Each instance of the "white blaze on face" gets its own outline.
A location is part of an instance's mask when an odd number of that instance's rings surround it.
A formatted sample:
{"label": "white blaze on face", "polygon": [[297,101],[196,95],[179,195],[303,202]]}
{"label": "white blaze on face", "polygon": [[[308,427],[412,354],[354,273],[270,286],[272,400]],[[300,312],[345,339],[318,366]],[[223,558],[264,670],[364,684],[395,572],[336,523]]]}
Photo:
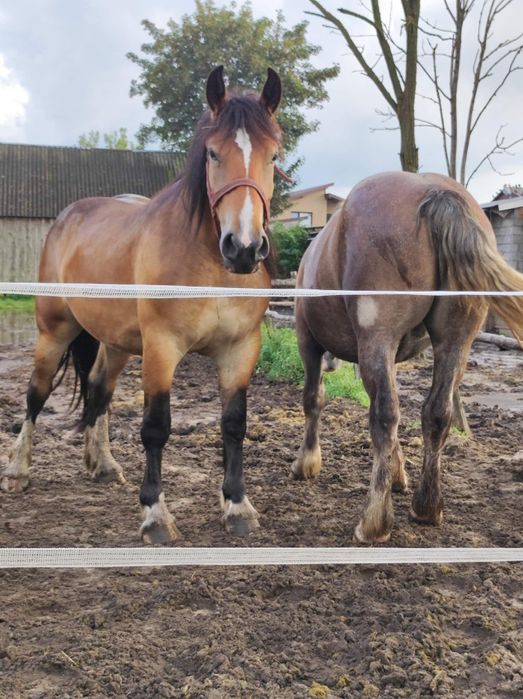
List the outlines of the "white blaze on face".
{"label": "white blaze on face", "polygon": [[[252,240],[249,233],[252,227],[252,222],[254,210],[250,189],[246,189],[246,194],[244,204],[240,216],[240,240],[243,245],[247,246],[251,244]],[[252,144],[249,135],[245,129],[242,128],[237,130],[235,141],[242,152],[245,166],[245,177],[249,177],[249,171],[252,149]]]}
{"label": "white blaze on face", "polygon": [[235,141],[239,147],[242,151],[244,160],[245,168],[245,176],[248,177],[249,173],[249,169],[252,150],[252,146],[250,138],[246,130],[242,128],[237,130]]}

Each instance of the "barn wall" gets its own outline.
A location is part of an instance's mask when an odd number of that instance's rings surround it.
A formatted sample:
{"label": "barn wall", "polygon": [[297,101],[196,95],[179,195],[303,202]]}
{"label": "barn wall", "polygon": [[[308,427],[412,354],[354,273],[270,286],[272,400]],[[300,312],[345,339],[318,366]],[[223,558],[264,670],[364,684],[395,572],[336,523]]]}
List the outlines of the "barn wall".
{"label": "barn wall", "polygon": [[[489,216],[490,220],[496,236],[497,245],[498,249],[506,261],[513,267],[523,273],[523,208],[518,208],[505,213],[502,217],[493,211]],[[507,334],[511,334],[505,323],[499,318],[493,314],[489,314],[486,326],[486,330]]]}
{"label": "barn wall", "polygon": [[523,272],[523,209],[513,209],[503,218],[495,214],[492,215],[491,220],[496,236],[498,248],[501,253],[510,265]]}
{"label": "barn wall", "polygon": [[0,281],[12,282],[17,281],[36,281],[38,277],[39,258],[48,231],[53,219],[0,218]]}

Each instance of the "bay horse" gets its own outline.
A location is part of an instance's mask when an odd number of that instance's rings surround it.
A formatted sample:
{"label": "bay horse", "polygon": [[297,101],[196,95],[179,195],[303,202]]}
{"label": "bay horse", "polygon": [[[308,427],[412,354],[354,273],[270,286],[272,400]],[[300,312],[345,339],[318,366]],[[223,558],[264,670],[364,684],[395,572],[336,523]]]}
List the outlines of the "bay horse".
{"label": "bay horse", "polygon": [[[161,483],[161,456],[170,432],[169,394],[176,366],[187,353],[196,352],[211,357],[217,365],[221,397],[224,477],[221,496],[224,522],[228,531],[243,535],[259,525],[256,511],[246,496],[241,453],[246,429],[246,390],[259,353],[261,323],[268,304],[268,298],[103,299],[37,297],[36,306],[38,337],[28,393],[26,417],[0,484],[5,491],[18,492],[28,487],[33,433],[36,419],[54,386],[53,381],[70,356],[73,361],[84,402],[82,422],[85,429],[84,462],[93,480],[124,482],[123,471],[110,452],[107,410],[119,375],[131,355],[141,355],[143,387],[145,399],[141,436],[145,451],[145,472],[139,496],[144,516],[139,535],[146,544],[173,541],[177,535],[176,523],[166,504]],[[281,132],[275,117],[282,90],[279,75],[270,68],[261,95],[227,93],[221,66],[213,70],[207,80],[206,95],[209,108],[197,126],[183,175],[151,199],[130,195],[113,198],[96,197],[80,200],[67,207],[52,225],[42,252],[39,281],[129,284],[155,284],[263,288],[271,287],[272,254],[268,230],[275,164],[281,144]]]}
{"label": "bay horse", "polygon": [[[462,378],[471,344],[490,308],[502,317],[517,338],[523,335],[523,297],[467,297],[375,296],[297,298],[296,317],[299,348],[305,369],[304,393],[305,435],[291,472],[299,479],[314,478],[320,471],[319,419],[323,406],[322,357],[325,352],[347,361],[359,364],[362,379],[370,400],[369,423],[374,455],[367,505],[353,535],[356,543],[387,542],[394,522],[391,490],[407,492],[408,480],[398,436],[399,408],[395,377],[396,363],[409,359],[431,344],[433,351],[433,384],[421,410],[424,451],[421,480],[412,498],[411,516],[416,522],[441,525],[443,505],[440,482],[440,458],[452,418],[452,394]],[[393,172],[375,175],[359,183],[307,249],[298,272],[297,285],[304,288],[352,290],[523,290],[523,275],[509,266],[499,254],[491,225],[479,205],[459,183],[442,175]]]}

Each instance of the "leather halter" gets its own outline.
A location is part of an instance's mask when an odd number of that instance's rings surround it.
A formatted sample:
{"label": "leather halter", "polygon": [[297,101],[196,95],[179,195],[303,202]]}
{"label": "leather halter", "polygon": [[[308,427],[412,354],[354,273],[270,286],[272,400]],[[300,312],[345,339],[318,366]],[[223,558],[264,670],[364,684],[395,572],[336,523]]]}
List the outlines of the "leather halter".
{"label": "leather halter", "polygon": [[[212,191],[209,175],[209,164],[207,160],[206,165],[206,183],[208,198],[216,234],[219,240],[221,237],[221,228],[218,215],[216,209],[223,196],[240,187],[249,187],[257,192],[261,199],[263,205],[264,215],[263,227],[266,231],[270,222],[270,201],[254,179],[247,177],[238,178],[231,181],[216,191]],[[279,167],[275,165],[275,172],[288,181],[292,181]]]}

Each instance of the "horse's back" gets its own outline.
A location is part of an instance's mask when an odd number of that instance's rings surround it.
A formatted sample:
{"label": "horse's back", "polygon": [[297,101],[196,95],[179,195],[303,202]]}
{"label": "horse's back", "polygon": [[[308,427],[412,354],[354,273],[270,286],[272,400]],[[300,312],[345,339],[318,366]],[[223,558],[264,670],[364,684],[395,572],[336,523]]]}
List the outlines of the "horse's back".
{"label": "horse's back", "polygon": [[41,256],[39,277],[40,281],[106,281],[115,281],[123,274],[128,277],[132,265],[129,265],[131,251],[140,233],[140,228],[137,216],[145,202],[125,194],[123,200],[116,197],[94,197],[81,199],[71,204],[59,214],[49,231]]}

